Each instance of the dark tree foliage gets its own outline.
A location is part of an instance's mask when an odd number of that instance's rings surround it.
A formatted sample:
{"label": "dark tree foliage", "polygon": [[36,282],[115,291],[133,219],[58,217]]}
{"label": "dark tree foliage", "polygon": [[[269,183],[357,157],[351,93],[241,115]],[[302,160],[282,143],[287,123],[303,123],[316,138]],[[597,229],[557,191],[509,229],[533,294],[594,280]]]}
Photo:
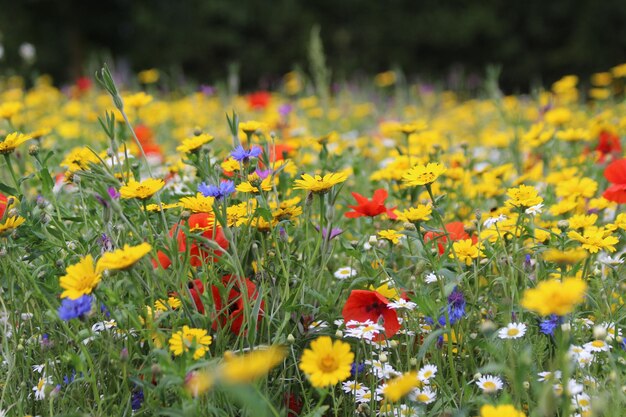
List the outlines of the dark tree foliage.
{"label": "dark tree foliage", "polygon": [[466,74],[483,73],[486,64],[502,65],[502,84],[508,88],[526,90],[532,82],[548,83],[567,73],[586,75],[626,61],[626,1],[622,0],[479,0],[264,0],[56,0],[0,0],[0,30],[5,53],[0,69],[14,68],[19,70],[22,64],[17,51],[21,42],[32,42],[37,48],[37,69],[52,74],[58,81],[70,81],[85,72],[89,63],[112,57],[134,70],[156,67],[203,82],[225,77],[230,65],[236,64],[244,86],[252,88],[265,86],[296,65],[307,68],[307,48],[311,27],[320,24],[326,53],[335,78],[348,78],[361,74],[370,74],[396,66],[406,73],[441,79],[459,68]]}

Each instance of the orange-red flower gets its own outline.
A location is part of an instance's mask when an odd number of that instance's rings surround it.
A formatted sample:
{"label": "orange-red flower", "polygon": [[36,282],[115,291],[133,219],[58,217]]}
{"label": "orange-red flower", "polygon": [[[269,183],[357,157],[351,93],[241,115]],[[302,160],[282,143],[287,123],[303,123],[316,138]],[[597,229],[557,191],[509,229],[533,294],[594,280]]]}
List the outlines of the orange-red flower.
{"label": "orange-red flower", "polygon": [[255,110],[261,110],[266,108],[269,104],[271,98],[271,94],[266,91],[259,91],[249,94],[247,97],[248,104],[250,109]]}
{"label": "orange-red flower", "polygon": [[[427,242],[433,240],[437,242],[439,255],[442,255],[445,251],[445,245],[448,241],[449,237],[452,241],[456,241],[470,239],[470,237],[465,230],[463,222],[452,222],[445,225],[445,233],[438,231],[433,231],[427,232],[424,236],[424,241]],[[472,241],[476,244],[477,239],[473,236]]]}
{"label": "orange-red flower", "polygon": [[619,203],[626,203],[626,159],[619,159],[612,162],[605,168],[604,174],[605,178],[612,184],[603,192],[603,197],[608,200]]}
{"label": "orange-red flower", "polygon": [[620,155],[622,151],[622,147],[621,145],[619,136],[604,130],[600,133],[598,143],[595,150],[600,153],[600,162],[603,162],[607,155]]}
{"label": "orange-red flower", "polygon": [[358,204],[357,205],[347,206],[354,210],[346,213],[345,212],[345,217],[352,218],[356,218],[364,216],[374,217],[386,212],[390,219],[395,219],[396,215],[392,211],[397,207],[387,208],[384,203],[388,196],[387,190],[379,189],[375,191],[371,200],[355,192],[351,193]]}
{"label": "orange-red flower", "polygon": [[[188,220],[189,230],[203,230],[202,237],[216,242],[219,246],[225,250],[229,248],[229,243],[219,226],[213,228],[214,220],[211,214],[207,213],[198,213],[190,216]],[[202,242],[197,241],[191,237],[190,256],[190,264],[196,267],[208,262],[212,262],[221,256],[221,251],[217,251],[206,247]],[[183,232],[184,221],[172,227],[169,233],[172,238],[176,232],[176,238],[179,252],[186,252],[189,237]],[[166,270],[171,264],[171,260],[164,252],[158,251],[158,263]],[[155,269],[157,266],[156,259],[153,263]]]}
{"label": "orange-red flower", "polygon": [[[227,275],[222,278],[222,284],[226,292],[226,297],[224,298],[219,288],[215,285],[210,286],[217,316],[213,324],[214,331],[219,327],[223,327],[229,325],[232,333],[239,335],[244,321],[246,305],[250,312],[253,310],[260,295],[255,284],[247,278],[242,278],[232,275]],[[260,321],[264,313],[264,301],[261,299],[259,310],[256,319]]]}
{"label": "orange-red flower", "polygon": [[379,334],[374,340],[381,340],[385,338],[389,338],[396,334],[401,327],[397,315],[396,311],[388,306],[389,300],[385,297],[376,291],[366,290],[353,290],[345,303],[342,313],[344,320],[346,323],[352,320],[359,322],[366,322],[368,319],[375,323],[379,323],[379,319],[382,318],[385,334]]}

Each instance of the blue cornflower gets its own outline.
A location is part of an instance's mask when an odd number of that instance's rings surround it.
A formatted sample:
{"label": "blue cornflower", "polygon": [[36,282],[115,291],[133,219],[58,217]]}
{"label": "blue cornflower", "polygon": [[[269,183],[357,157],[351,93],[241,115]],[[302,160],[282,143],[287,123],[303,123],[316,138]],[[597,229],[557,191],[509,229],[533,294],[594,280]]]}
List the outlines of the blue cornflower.
{"label": "blue cornflower", "polygon": [[245,150],[242,145],[238,145],[231,153],[232,158],[240,162],[247,163],[251,157],[255,157],[255,158],[261,155],[262,151],[260,147],[252,147],[248,150]]}
{"label": "blue cornflower", "polygon": [[58,310],[59,317],[64,321],[68,321],[74,318],[79,318],[85,315],[91,311],[93,298],[89,295],[84,295],[79,298],[74,300],[67,298],[63,299],[61,305]]}
{"label": "blue cornflower", "polygon": [[206,197],[213,197],[219,200],[235,192],[235,186],[233,181],[222,181],[218,186],[210,184],[202,183],[198,186],[198,191]]}
{"label": "blue cornflower", "polygon": [[136,388],[133,392],[131,399],[131,407],[133,411],[136,411],[140,409],[144,400],[144,394],[142,389],[138,388]]}
{"label": "blue cornflower", "polygon": [[351,365],[351,369],[350,373],[352,378],[357,378],[358,376],[359,375],[363,373],[365,369],[365,364],[363,363],[359,363],[353,362]]}
{"label": "blue cornflower", "polygon": [[454,324],[464,316],[465,312],[466,302],[463,294],[458,288],[454,288],[452,292],[448,297],[448,315],[450,320],[450,324]]}
{"label": "blue cornflower", "polygon": [[547,335],[553,336],[555,330],[562,322],[562,317],[557,315],[553,314],[547,318],[541,321],[539,325],[541,332]]}

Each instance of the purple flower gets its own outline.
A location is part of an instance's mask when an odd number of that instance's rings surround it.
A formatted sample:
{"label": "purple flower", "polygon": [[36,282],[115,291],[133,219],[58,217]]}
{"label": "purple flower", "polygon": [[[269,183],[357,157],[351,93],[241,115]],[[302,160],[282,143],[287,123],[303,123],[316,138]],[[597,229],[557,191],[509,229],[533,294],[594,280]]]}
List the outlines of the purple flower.
{"label": "purple flower", "polygon": [[248,150],[245,150],[240,144],[231,152],[231,156],[236,160],[240,162],[247,163],[251,157],[255,158],[261,155],[262,151],[261,147],[252,147]]}
{"label": "purple flower", "polygon": [[85,315],[91,311],[93,297],[89,295],[84,295],[74,301],[68,298],[63,299],[61,305],[58,310],[59,317],[64,321],[68,321],[75,318],[80,318]]}
{"label": "purple flower", "polygon": [[[343,233],[343,230],[340,228],[332,228],[330,232],[330,237],[328,234],[328,229],[323,227],[322,232],[323,238],[326,240],[331,240]],[[316,225],[315,227],[317,231],[319,231],[319,227]]]}
{"label": "purple flower", "polygon": [[108,194],[110,197],[110,198],[114,200],[119,198],[120,197],[120,193],[118,191],[115,187],[109,187],[107,190]]}
{"label": "purple flower", "polygon": [[547,335],[553,336],[555,330],[562,322],[562,317],[552,314],[547,318],[541,321],[539,325],[541,332]]}
{"label": "purple flower", "polygon": [[140,409],[144,400],[144,394],[142,389],[138,388],[136,388],[133,392],[131,400],[131,407],[133,411],[136,411]]}
{"label": "purple flower", "polygon": [[283,117],[285,117],[292,111],[293,107],[291,104],[287,103],[282,105],[281,104],[278,109],[279,114]]}
{"label": "purple flower", "polygon": [[206,197],[213,197],[219,200],[235,192],[235,187],[233,181],[222,181],[218,186],[210,184],[202,183],[198,186],[198,191]]}
{"label": "purple flower", "polygon": [[[448,304],[447,308],[450,325],[454,324],[458,321],[465,315],[465,311],[466,303],[463,293],[455,287],[451,294],[448,297]],[[439,318],[438,322],[440,326],[445,326],[447,322],[446,320],[446,316],[442,314]]]}
{"label": "purple flower", "polygon": [[261,170],[257,168],[255,171],[255,172],[261,180],[263,180],[268,177],[271,173],[271,170]]}
{"label": "purple flower", "polygon": [[216,88],[212,86],[203,84],[203,85],[200,86],[200,92],[205,95],[207,96],[211,96],[215,94],[216,92]]}
{"label": "purple flower", "polygon": [[101,246],[101,253],[109,252],[113,250],[113,244],[110,238],[109,238],[104,232],[98,240],[98,242]]}
{"label": "purple flower", "polygon": [[365,364],[363,363],[359,363],[353,362],[351,365],[351,369],[350,373],[352,378],[355,378],[363,373],[365,369]]}

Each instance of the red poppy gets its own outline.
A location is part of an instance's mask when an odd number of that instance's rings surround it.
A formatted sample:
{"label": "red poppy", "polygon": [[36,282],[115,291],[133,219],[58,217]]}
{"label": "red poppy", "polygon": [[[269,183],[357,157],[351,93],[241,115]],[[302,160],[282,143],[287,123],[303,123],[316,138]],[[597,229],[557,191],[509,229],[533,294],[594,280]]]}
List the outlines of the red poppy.
{"label": "red poppy", "polygon": [[[227,275],[222,278],[222,284],[228,293],[226,299],[223,299],[218,286],[212,285],[211,290],[217,316],[213,324],[213,330],[217,330],[218,326],[223,327],[229,324],[231,331],[235,334],[239,335],[244,321],[244,316],[246,304],[250,310],[254,308],[259,297],[259,293],[255,284],[247,278],[242,278],[232,275]],[[261,301],[259,311],[256,320],[260,321],[263,315],[264,307],[264,301]]]}
{"label": "red poppy", "polygon": [[612,162],[605,168],[604,174],[605,178],[612,184],[603,192],[603,197],[608,200],[619,203],[626,203],[626,159],[620,159]]}
{"label": "red poppy", "polygon": [[352,218],[356,218],[364,216],[373,217],[380,215],[378,214],[387,213],[390,219],[395,219],[397,217],[393,212],[394,208],[386,208],[384,204],[388,196],[387,190],[379,189],[375,191],[371,200],[355,192],[351,193],[358,204],[353,206],[347,206],[355,211],[345,213],[345,217]]}
{"label": "red poppy", "polygon": [[374,340],[381,340],[385,338],[389,338],[396,334],[401,327],[395,310],[388,307],[389,302],[387,298],[375,291],[367,290],[353,290],[345,303],[342,313],[344,320],[346,323],[352,320],[359,322],[364,322],[368,320],[378,323],[381,316],[383,320],[382,324],[385,330],[385,335],[379,334]]}
{"label": "red poppy", "polygon": [[[427,242],[434,240],[437,242],[439,255],[442,255],[445,251],[445,245],[448,241],[448,237],[453,241],[465,240],[470,238],[470,235],[465,231],[463,222],[452,222],[445,225],[445,229],[447,233],[447,235],[439,231],[433,231],[427,232],[424,236],[424,241]],[[472,239],[475,243],[477,241],[477,237],[472,237]]]}
{"label": "red poppy", "polygon": [[259,91],[249,94],[247,97],[248,104],[250,109],[255,110],[261,110],[266,108],[269,104],[271,98],[271,94],[266,91]]}
{"label": "red poppy", "polygon": [[8,203],[8,198],[4,194],[0,193],[0,219],[2,219],[5,213]]}
{"label": "red poppy", "polygon": [[619,136],[609,132],[603,130],[599,136],[598,144],[595,150],[600,153],[600,162],[603,162],[606,156],[612,154],[621,154],[622,148]]}
{"label": "red poppy", "polygon": [[88,91],[91,87],[92,86],[92,82],[90,78],[88,77],[81,77],[76,80],[76,86],[80,92],[84,92]]}
{"label": "red poppy", "polygon": [[[212,227],[213,217],[207,213],[198,213],[190,216],[188,220],[189,227],[191,231],[199,229],[203,230],[202,237],[214,241],[223,249],[228,249],[229,243],[225,237],[220,226],[217,226],[214,230]],[[205,248],[202,242],[197,242],[193,238],[190,249],[190,264],[196,267],[208,262],[212,262],[221,256],[221,252],[211,249]],[[188,236],[184,234],[183,227],[186,222],[181,222],[170,229],[169,236],[173,237],[175,232],[179,252],[185,252],[187,249],[187,242]],[[171,261],[167,255],[161,251],[157,251],[158,263],[166,270],[171,264]],[[157,266],[157,260],[153,260],[153,264],[156,269]]]}
{"label": "red poppy", "polygon": [[205,314],[205,309],[200,296],[204,293],[204,286],[201,280],[196,279],[191,282],[188,285],[190,293],[196,307],[201,314]]}
{"label": "red poppy", "polygon": [[152,131],[148,126],[140,124],[134,127],[134,132],[142,146],[147,143],[152,142],[153,142],[154,136],[153,132]]}
{"label": "red poppy", "polygon": [[287,417],[295,417],[299,416],[302,410],[304,404],[302,400],[297,396],[292,393],[284,393],[285,406],[287,410]]}

